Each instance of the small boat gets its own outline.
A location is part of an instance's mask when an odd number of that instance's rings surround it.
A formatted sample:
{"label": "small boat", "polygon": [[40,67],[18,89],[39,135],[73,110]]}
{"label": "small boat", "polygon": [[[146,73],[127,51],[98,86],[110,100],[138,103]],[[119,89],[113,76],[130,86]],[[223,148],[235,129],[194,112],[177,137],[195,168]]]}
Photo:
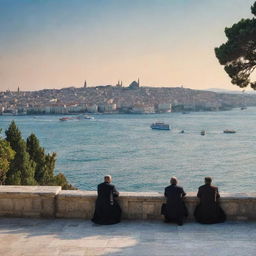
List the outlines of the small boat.
{"label": "small boat", "polygon": [[239,109],[243,110],[246,110],[248,108],[244,106]]}
{"label": "small boat", "polygon": [[233,134],[237,132],[234,130],[227,129],[222,132],[228,134]]}
{"label": "small boat", "polygon": [[170,130],[169,124],[166,124],[162,122],[157,122],[150,125],[151,129],[164,130]]}
{"label": "small boat", "polygon": [[205,135],[205,130],[203,130],[199,133],[203,136]]}
{"label": "small boat", "polygon": [[76,118],[80,120],[84,119],[88,120],[92,120],[95,118],[93,116],[87,115],[80,115]]}
{"label": "small boat", "polygon": [[180,131],[181,135],[182,134],[186,132],[183,130]]}
{"label": "small boat", "polygon": [[68,117],[63,117],[58,120],[62,121],[66,121],[71,120],[74,118]]}

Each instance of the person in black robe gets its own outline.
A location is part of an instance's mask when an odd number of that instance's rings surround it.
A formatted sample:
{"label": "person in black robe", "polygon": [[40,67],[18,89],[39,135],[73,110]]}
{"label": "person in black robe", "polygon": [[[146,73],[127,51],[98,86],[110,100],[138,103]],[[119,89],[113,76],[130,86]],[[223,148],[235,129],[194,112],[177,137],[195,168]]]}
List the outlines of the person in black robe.
{"label": "person in black robe", "polygon": [[194,216],[197,222],[204,224],[208,224],[221,223],[225,221],[226,220],[226,216],[224,212],[220,206],[219,205],[218,200],[220,197],[217,187],[211,185],[212,181],[211,177],[205,177],[205,185],[200,186],[198,190],[197,196],[200,200],[200,202],[197,206],[194,212]]}
{"label": "person in black robe", "polygon": [[93,215],[92,221],[97,224],[106,225],[119,223],[121,219],[121,209],[116,199],[119,195],[119,193],[116,189],[114,185],[111,184],[112,179],[110,175],[108,175],[104,177],[104,182],[98,185],[97,192],[98,190],[98,196],[96,200],[94,216]]}
{"label": "person in black robe", "polygon": [[176,177],[172,177],[170,181],[171,185],[165,188],[165,196],[167,200],[166,207],[167,208],[163,210],[163,213],[165,217],[165,222],[173,222],[178,224],[179,225],[183,225],[184,218],[188,216],[188,212],[184,202],[184,198],[186,194],[183,189],[182,187],[178,186],[177,185],[178,182]]}

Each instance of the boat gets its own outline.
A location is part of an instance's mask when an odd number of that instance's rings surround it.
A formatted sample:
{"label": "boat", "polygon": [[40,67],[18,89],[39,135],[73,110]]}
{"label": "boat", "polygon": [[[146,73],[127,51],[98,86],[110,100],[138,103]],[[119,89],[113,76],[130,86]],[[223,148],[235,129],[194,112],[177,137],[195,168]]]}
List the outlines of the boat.
{"label": "boat", "polygon": [[239,109],[244,110],[248,109],[246,108],[248,107],[243,106]]}
{"label": "boat", "polygon": [[234,130],[227,129],[222,132],[228,134],[233,134],[237,132]]}
{"label": "boat", "polygon": [[80,120],[84,119],[88,120],[92,120],[95,118],[93,116],[87,115],[80,115],[76,118]]}
{"label": "boat", "polygon": [[203,136],[205,135],[205,130],[203,130],[199,133]]}
{"label": "boat", "polygon": [[74,118],[68,117],[63,117],[58,120],[62,121],[66,121],[71,120]]}
{"label": "boat", "polygon": [[170,130],[170,128],[169,124],[166,124],[162,122],[157,122],[150,125],[151,129],[162,130]]}

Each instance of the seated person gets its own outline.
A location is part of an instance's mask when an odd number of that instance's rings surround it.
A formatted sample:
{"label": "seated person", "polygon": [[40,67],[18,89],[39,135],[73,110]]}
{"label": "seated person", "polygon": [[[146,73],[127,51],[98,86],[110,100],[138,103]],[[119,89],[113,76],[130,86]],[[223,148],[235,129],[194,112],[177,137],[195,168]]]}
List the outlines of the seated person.
{"label": "seated person", "polygon": [[119,193],[116,189],[114,185],[110,184],[112,180],[112,176],[108,175],[104,177],[104,182],[98,185],[98,195],[95,206],[95,211],[92,220],[94,223],[103,225],[114,224],[119,223],[121,218],[121,209],[118,203],[115,198],[118,197]]}
{"label": "seated person", "polygon": [[211,224],[224,222],[226,219],[225,213],[219,205],[218,200],[220,197],[217,187],[211,185],[212,180],[211,177],[205,177],[205,185],[200,186],[198,190],[197,196],[200,200],[200,202],[197,206],[194,213],[194,216],[197,222],[205,224]]}
{"label": "seated person", "polygon": [[172,177],[170,181],[171,185],[165,188],[165,196],[167,199],[166,208],[163,213],[165,217],[165,222],[174,222],[178,224],[179,225],[183,225],[184,218],[188,216],[188,214],[187,209],[183,200],[186,194],[181,186],[177,186],[178,181],[176,177]]}

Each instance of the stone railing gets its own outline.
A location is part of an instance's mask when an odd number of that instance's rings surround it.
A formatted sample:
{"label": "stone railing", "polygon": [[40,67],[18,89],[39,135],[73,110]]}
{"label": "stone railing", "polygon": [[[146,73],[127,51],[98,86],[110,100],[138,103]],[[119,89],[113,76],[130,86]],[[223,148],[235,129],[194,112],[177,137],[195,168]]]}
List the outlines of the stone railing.
{"label": "stone railing", "polygon": [[[61,190],[61,188],[56,186],[0,186],[0,216],[29,217],[39,217],[78,218],[91,219],[94,211],[95,202],[97,195],[95,191],[73,191]],[[162,193],[152,192],[120,192],[119,202],[123,212],[123,219],[160,219],[164,218],[160,214],[161,205],[166,201]],[[222,193],[220,203],[225,212],[229,220],[256,220],[256,193],[249,193],[234,194]],[[189,212],[189,219],[193,221],[193,212],[198,202],[195,193],[188,193],[185,202]]]}

